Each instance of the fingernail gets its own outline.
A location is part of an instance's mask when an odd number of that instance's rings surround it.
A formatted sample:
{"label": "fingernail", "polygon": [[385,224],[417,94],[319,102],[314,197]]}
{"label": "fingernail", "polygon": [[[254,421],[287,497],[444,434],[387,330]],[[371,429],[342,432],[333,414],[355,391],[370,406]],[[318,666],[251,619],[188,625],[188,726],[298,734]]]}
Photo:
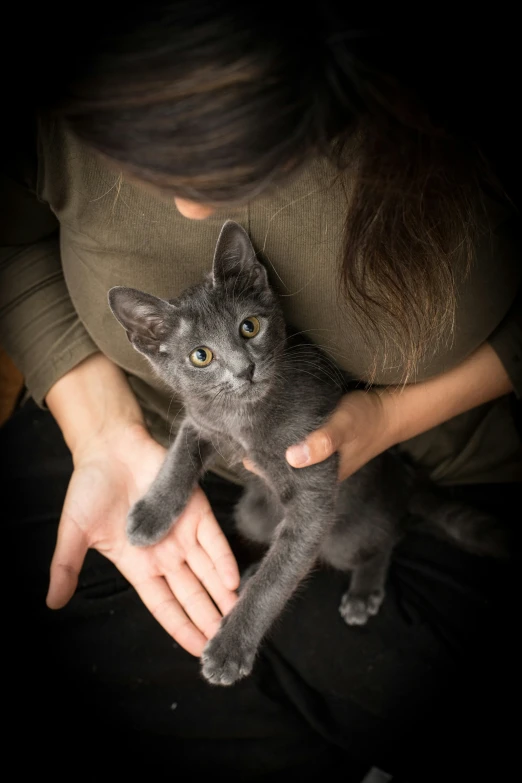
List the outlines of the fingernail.
{"label": "fingernail", "polygon": [[287,452],[287,460],[295,467],[305,466],[310,461],[310,449],[306,443],[302,443],[295,446],[290,447]]}

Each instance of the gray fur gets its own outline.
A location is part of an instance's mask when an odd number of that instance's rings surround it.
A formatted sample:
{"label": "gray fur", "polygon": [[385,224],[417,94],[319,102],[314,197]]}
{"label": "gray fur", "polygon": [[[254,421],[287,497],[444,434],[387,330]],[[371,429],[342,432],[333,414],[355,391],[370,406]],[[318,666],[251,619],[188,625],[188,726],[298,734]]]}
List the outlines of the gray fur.
{"label": "gray fur", "polygon": [[[168,302],[130,288],[118,287],[109,291],[109,303],[134,347],[148,358],[157,373],[182,398],[187,416],[150,491],[130,510],[127,531],[131,543],[141,546],[158,542],[177,520],[198,480],[217,454],[243,473],[246,488],[235,515],[242,534],[269,547],[268,552],[242,589],[237,604],[222,622],[219,632],[207,645],[202,656],[202,673],[210,683],[229,685],[250,673],[261,641],[298,586],[319,559],[342,571],[352,571],[351,586],[342,599],[339,613],[348,624],[361,625],[377,612],[382,602],[389,560],[393,548],[404,533],[412,487],[411,475],[396,456],[386,452],[341,484],[337,483],[338,455],[304,469],[293,469],[285,459],[286,449],[323,424],[349,386],[344,376],[319,348],[287,330],[280,306],[244,229],[229,220],[220,233],[211,273],[203,283],[185,291],[178,299]],[[211,349],[215,358],[207,367],[194,367],[189,356],[200,345]],[[240,335],[240,325],[247,316],[257,316],[262,328],[251,340]],[[256,464],[263,478],[247,473],[241,464],[245,456]]]}

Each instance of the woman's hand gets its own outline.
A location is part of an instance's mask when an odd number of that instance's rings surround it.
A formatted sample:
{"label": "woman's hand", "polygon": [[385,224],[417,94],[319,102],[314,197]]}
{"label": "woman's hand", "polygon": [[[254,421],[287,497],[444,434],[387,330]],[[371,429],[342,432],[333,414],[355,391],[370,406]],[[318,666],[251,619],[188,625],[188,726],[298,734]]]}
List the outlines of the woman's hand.
{"label": "woman's hand", "polygon": [[154,546],[139,548],[130,545],[125,534],[126,517],[131,505],[143,495],[159,470],[166,451],[153,440],[143,427],[133,426],[105,433],[103,438],[96,438],[74,455],[75,468],[69,486],[59,527],[57,544],[51,567],[51,576],[47,603],[52,608],[61,608],[74,594],[85,555],[89,548],[96,549],[113,562],[135,588],[149,610],[173,638],[190,653],[199,657],[206,642],[218,629],[221,615],[210,597],[224,615],[235,603],[239,577],[236,564],[225,537],[214,517],[204,493],[198,487],[184,512],[166,538]]}
{"label": "woman's hand", "polygon": [[153,546],[142,548],[130,546],[125,534],[125,522],[130,506],[145,493],[160,468],[166,451],[150,437],[143,427],[134,427],[106,433],[104,438],[91,441],[88,447],[75,455],[75,468],[69,485],[58,532],[58,539],[51,567],[51,577],[47,602],[51,608],[57,609],[65,605],[74,594],[83,562],[88,549],[96,549],[112,561],[134,587],[147,607],[170,635],[189,652],[199,656],[206,642],[218,629],[221,616],[211,598],[225,615],[235,603],[239,577],[234,557],[202,491],[197,489],[184,512],[166,538]]}
{"label": "woman's hand", "polygon": [[[337,451],[340,457],[339,468],[339,480],[343,480],[356,471],[367,462],[394,444],[395,435],[383,392],[365,391],[355,391],[344,396],[324,426],[313,432],[301,443],[287,449],[286,458],[290,465],[297,468],[305,467],[322,461]],[[256,472],[256,467],[250,460],[245,460],[244,464],[247,469]]]}
{"label": "woman's hand", "polygon": [[428,430],[466,411],[512,391],[512,384],[499,358],[489,344],[485,343],[458,366],[432,379],[403,387],[393,387],[365,392],[357,391],[345,395],[325,425],[312,433],[301,443],[289,448],[286,453],[287,462],[294,467],[299,468],[321,462],[335,452],[340,454],[339,478],[343,480],[388,448]]}
{"label": "woman's hand", "polygon": [[145,549],[130,546],[125,533],[127,513],[134,502],[144,494],[157,474],[166,452],[147,432],[141,410],[123,373],[105,356],[95,353],[61,378],[51,389],[45,400],[58,422],[73,456],[74,469],[64,504],[51,571],[50,585],[47,600],[49,607],[56,609],[65,605],[73,595],[87,550],[93,547],[112,561],[137,591],[148,608],[164,628],[186,650],[196,656],[200,655],[207,641],[217,630],[222,614],[229,612],[237,598],[234,591],[240,583],[236,561],[203,492],[198,488],[181,516],[164,540]]}
{"label": "woman's hand", "polygon": [[394,433],[384,395],[373,391],[354,391],[344,396],[333,413],[324,426],[310,434],[305,441],[289,448],[286,453],[287,461],[294,467],[305,467],[322,461],[337,451],[340,457],[339,466],[339,480],[345,479],[394,443]]}

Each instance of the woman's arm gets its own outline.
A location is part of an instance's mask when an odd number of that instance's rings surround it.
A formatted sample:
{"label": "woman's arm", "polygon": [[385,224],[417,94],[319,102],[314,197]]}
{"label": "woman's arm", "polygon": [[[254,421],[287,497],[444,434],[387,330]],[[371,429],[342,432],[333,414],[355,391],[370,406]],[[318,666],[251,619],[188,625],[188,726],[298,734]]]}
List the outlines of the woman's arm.
{"label": "woman's arm", "polygon": [[[62,271],[58,233],[58,224],[48,205],[38,200],[32,189],[0,171],[0,342],[23,375],[25,384],[35,401],[40,405],[53,384],[87,357],[95,353],[97,349],[80,320],[70,299]],[[20,169],[24,168],[21,160]]]}
{"label": "woman's arm", "polygon": [[506,371],[497,354],[489,344],[485,343],[458,366],[430,380],[398,389],[381,392],[387,412],[392,440],[396,442],[402,442],[430,429],[466,411],[509,393],[514,389]]}
{"label": "woman's arm", "polygon": [[340,454],[340,479],[346,478],[375,456],[394,445],[414,437],[464,412],[512,391],[513,385],[498,355],[488,343],[484,343],[481,347],[456,367],[432,379],[416,384],[369,391],[357,391],[346,395],[325,425],[311,434],[303,443],[290,447],[287,451],[287,460],[293,467],[303,467],[322,461],[336,451]]}
{"label": "woman's arm", "polygon": [[144,428],[143,414],[132,390],[122,370],[101,353],[95,353],[84,360],[57,381],[52,387],[46,397],[46,403],[59,425],[68,446],[76,459],[92,440],[108,440],[116,433],[129,429]]}

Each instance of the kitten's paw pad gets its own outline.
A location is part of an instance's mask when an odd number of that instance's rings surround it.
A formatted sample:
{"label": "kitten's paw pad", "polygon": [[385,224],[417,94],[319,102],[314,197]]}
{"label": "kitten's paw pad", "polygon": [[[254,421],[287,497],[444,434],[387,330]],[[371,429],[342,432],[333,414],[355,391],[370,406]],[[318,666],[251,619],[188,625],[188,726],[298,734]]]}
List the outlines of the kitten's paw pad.
{"label": "kitten's paw pad", "polygon": [[219,631],[216,636],[208,642],[201,657],[202,667],[202,673],[206,680],[212,684],[226,686],[231,685],[250,674],[254,665],[255,651],[243,649],[236,639]]}
{"label": "kitten's paw pad", "polygon": [[371,592],[368,596],[352,595],[349,591],[343,596],[339,610],[342,617],[348,625],[364,625],[370,617],[377,614],[381,606],[384,599],[384,590]]}
{"label": "kitten's paw pad", "polygon": [[165,517],[165,515],[160,513],[155,507],[144,499],[139,499],[130,510],[127,517],[127,524],[126,531],[127,537],[130,543],[135,546],[148,546],[156,543],[166,536],[171,527],[174,520],[172,516]]}

